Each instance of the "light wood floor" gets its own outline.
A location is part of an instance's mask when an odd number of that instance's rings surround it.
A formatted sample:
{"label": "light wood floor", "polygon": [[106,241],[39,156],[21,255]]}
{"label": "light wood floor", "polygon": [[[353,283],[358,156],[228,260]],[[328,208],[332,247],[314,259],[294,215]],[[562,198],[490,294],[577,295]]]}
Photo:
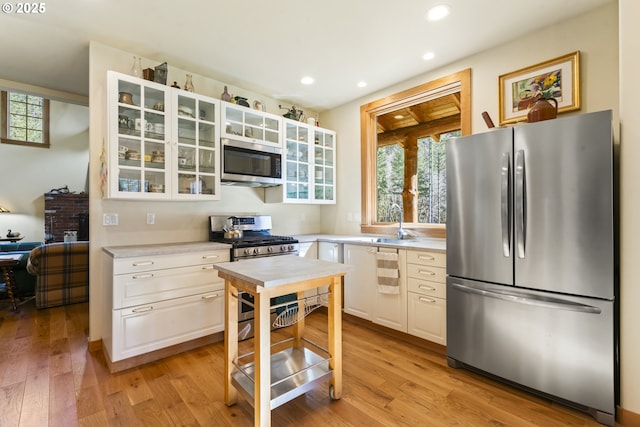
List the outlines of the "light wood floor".
{"label": "light wood floor", "polygon": [[[224,405],[223,386],[223,343],[210,345],[116,374],[109,374],[101,352],[87,352],[88,304],[80,304],[37,311],[31,301],[22,305],[18,313],[11,312],[4,301],[0,301],[0,427],[53,426],[251,426],[253,417],[251,405],[242,400],[232,408]],[[465,370],[449,369],[442,355],[345,320],[343,343],[344,386],[342,400],[330,401],[327,387],[319,387],[272,411],[272,425],[277,426],[594,426],[599,425],[590,416],[490,380]],[[306,332],[315,342],[325,337],[326,313],[313,313],[307,322]]]}

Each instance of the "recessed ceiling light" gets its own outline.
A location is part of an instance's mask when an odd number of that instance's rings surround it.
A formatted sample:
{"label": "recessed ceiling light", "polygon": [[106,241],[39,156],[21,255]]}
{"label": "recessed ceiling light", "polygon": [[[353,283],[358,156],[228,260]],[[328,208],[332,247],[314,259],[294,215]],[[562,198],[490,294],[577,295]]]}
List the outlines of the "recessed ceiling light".
{"label": "recessed ceiling light", "polygon": [[430,60],[434,58],[435,56],[436,55],[432,52],[428,52],[424,54],[423,57],[424,60]]}
{"label": "recessed ceiling light", "polygon": [[367,85],[368,84],[364,81],[359,81],[361,82],[358,82],[357,86],[360,88],[366,87]]}
{"label": "recessed ceiling light", "polygon": [[302,78],[301,81],[302,84],[309,85],[314,83],[314,79],[313,78],[309,76],[306,76]]}
{"label": "recessed ceiling light", "polygon": [[437,5],[428,10],[426,17],[427,20],[432,21],[437,21],[442,19],[449,15],[450,11],[449,6],[445,5]]}
{"label": "recessed ceiling light", "polygon": [[402,115],[395,115],[394,118],[395,119],[399,120],[404,118],[404,116]]}

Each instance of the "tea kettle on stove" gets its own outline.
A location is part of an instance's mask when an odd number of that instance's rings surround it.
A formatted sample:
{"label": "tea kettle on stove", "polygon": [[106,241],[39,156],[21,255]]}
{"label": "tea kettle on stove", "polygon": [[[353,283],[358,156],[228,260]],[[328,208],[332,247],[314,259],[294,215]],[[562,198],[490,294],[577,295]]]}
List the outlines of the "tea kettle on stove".
{"label": "tea kettle on stove", "polygon": [[243,237],[243,232],[234,222],[235,217],[232,216],[227,219],[224,226],[223,225],[224,237],[226,239],[238,239]]}

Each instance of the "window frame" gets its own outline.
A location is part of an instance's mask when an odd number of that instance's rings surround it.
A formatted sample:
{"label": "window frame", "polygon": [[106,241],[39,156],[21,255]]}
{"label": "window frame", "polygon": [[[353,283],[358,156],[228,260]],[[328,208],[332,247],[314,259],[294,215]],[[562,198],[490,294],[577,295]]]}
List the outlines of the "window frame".
{"label": "window frame", "polygon": [[[461,71],[360,106],[361,148],[361,232],[371,234],[394,234],[397,230],[397,225],[376,222],[376,163],[377,143],[376,120],[377,116],[408,106],[417,104],[432,98],[434,94],[448,87],[459,86],[460,104],[461,135],[467,135],[471,134],[471,69],[466,69]],[[419,237],[435,237],[442,238],[446,237],[446,224],[435,224],[403,223],[403,228],[408,231],[411,235]]]}
{"label": "window frame", "polygon": [[[1,90],[1,110],[0,141],[1,143],[25,146],[43,148],[50,148],[50,133],[49,129],[50,117],[50,100],[38,94],[27,94],[27,93],[15,90]],[[42,131],[43,137],[43,142],[33,142],[8,138],[9,125],[8,121],[9,109],[9,93],[12,92],[25,94],[42,98],[43,102],[43,112],[42,123],[43,127]]]}

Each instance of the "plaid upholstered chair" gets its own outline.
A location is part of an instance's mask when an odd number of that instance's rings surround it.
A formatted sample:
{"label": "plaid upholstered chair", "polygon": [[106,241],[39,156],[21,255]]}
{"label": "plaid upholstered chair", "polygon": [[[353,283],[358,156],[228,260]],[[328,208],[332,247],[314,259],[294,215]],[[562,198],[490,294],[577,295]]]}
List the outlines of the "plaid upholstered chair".
{"label": "plaid upholstered chair", "polygon": [[88,301],[89,287],[89,242],[83,241],[79,242],[49,243],[35,248],[31,251],[27,265],[27,271],[36,276],[35,296],[37,308],[45,308]]}

